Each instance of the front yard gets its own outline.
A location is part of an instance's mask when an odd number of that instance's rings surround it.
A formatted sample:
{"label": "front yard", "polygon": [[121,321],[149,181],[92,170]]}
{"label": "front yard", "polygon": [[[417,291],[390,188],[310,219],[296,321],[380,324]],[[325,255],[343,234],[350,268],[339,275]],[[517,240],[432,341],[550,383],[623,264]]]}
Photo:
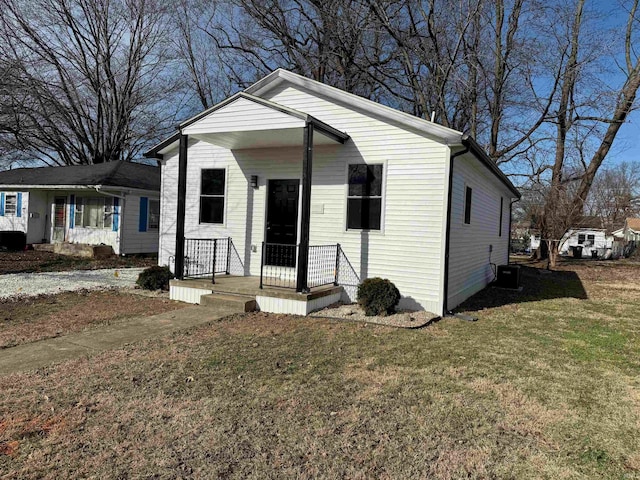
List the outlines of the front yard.
{"label": "front yard", "polygon": [[114,268],[147,267],[157,265],[157,256],[130,256],[124,257],[114,256],[103,259],[91,259],[61,255],[42,251],[28,250],[26,251],[14,252],[0,251],[0,274],[18,273],[51,272],[75,270],[88,270]]}
{"label": "front yard", "polygon": [[54,295],[42,295],[35,297],[0,299],[0,349],[77,332],[99,325],[103,325],[137,317],[154,315],[180,308],[184,308],[185,304],[162,298],[146,297],[113,289],[112,290],[71,292]]}
{"label": "front yard", "polygon": [[636,265],[608,263],[572,265],[570,270],[548,274],[529,267],[524,274],[525,291],[517,295],[489,288],[461,308],[480,319],[473,323],[450,317],[417,331],[378,326],[258,313],[236,316],[193,330],[33,372],[0,377],[0,475],[4,478],[277,478],[640,478],[640,268]]}

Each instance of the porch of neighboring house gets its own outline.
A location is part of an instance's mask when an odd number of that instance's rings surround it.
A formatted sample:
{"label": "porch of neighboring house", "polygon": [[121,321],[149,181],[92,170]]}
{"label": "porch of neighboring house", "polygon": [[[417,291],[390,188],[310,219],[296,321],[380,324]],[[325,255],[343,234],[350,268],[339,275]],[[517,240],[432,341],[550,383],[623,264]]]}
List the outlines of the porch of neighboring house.
{"label": "porch of neighboring house", "polygon": [[[255,297],[258,309],[275,313],[307,314],[343,299],[343,287],[353,290],[360,281],[339,244],[312,245],[310,241],[311,206],[314,145],[343,145],[349,136],[310,116],[245,94],[240,94],[219,107],[219,112],[207,112],[202,124],[195,118],[193,124],[182,125],[181,132],[174,141],[179,141],[176,230],[174,263],[176,279],[171,284],[171,298],[198,304],[204,296],[208,299],[221,294]],[[301,171],[301,177],[269,175],[270,165],[260,154],[245,153],[234,159],[241,163],[243,155],[257,170],[264,184],[265,205],[264,224],[260,221],[256,230],[265,232],[253,240],[245,234],[240,240],[238,250],[230,237],[211,238],[211,231],[234,233],[224,221],[227,214],[223,208],[216,214],[216,197],[247,195],[244,184],[229,193],[227,184],[228,174],[223,170],[211,170],[201,177],[200,217],[198,225],[185,229],[187,186],[190,156],[189,139],[226,148],[233,152],[239,150],[268,153],[284,148],[300,151],[297,163]],[[254,118],[260,118],[259,113],[270,115],[269,121],[259,120],[252,126],[229,126],[229,115],[236,107],[256,111]],[[258,175],[247,175],[248,189],[257,188]],[[243,233],[246,227],[234,227]],[[258,256],[260,262],[258,275],[257,262]]]}

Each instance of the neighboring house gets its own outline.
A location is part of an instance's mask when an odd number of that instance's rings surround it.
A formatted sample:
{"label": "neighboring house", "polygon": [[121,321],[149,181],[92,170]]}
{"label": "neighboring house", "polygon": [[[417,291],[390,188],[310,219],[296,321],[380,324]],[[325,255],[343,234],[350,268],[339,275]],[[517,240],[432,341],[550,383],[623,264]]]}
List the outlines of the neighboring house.
{"label": "neighboring house", "polygon": [[[572,228],[568,229],[561,240],[559,250],[560,255],[565,255],[574,256],[575,247],[580,247],[578,250],[583,258],[591,258],[595,255],[600,258],[605,257],[609,257],[613,254],[609,251],[613,248],[614,238],[613,233],[609,233],[603,226],[603,222],[601,218],[589,216],[585,216],[578,221]],[[540,234],[539,230],[532,230],[531,233],[530,246],[532,252],[540,247]]]}
{"label": "neighboring house", "polygon": [[612,248],[613,236],[607,233],[605,229],[600,229],[585,227],[577,227],[569,230],[563,238],[559,253],[562,255],[573,255],[573,251],[572,247],[582,247],[582,257],[592,258],[594,254],[600,257],[604,256],[607,249]]}
{"label": "neighboring house", "polygon": [[25,198],[27,198],[27,193],[18,191],[14,192],[4,192],[0,191],[0,231],[14,231],[27,232],[28,222],[28,217],[25,206]]}
{"label": "neighboring house", "polygon": [[116,161],[102,164],[60,167],[22,168],[0,172],[0,230],[17,230],[25,232],[28,244],[47,243],[68,243],[112,246],[115,254],[153,253],[158,251],[160,174],[159,167]]}
{"label": "neighboring house", "polygon": [[[179,278],[193,275],[200,264],[193,239],[233,239],[217,242],[216,262],[225,262],[228,250],[234,254],[232,273],[261,277],[265,285],[289,285],[301,293],[325,280],[344,285],[344,271],[351,268],[358,280],[377,276],[393,280],[402,295],[401,307],[422,308],[442,315],[493,281],[495,266],[508,263],[511,203],[521,194],[473,140],[461,133],[280,69],[248,88],[181,124],[179,132],[144,155],[161,160],[162,182],[159,264],[169,264]],[[354,288],[346,289],[353,300]]]}
{"label": "neighboring house", "polygon": [[640,242],[640,218],[626,218],[624,226],[622,229],[622,235],[626,243],[627,242]]}

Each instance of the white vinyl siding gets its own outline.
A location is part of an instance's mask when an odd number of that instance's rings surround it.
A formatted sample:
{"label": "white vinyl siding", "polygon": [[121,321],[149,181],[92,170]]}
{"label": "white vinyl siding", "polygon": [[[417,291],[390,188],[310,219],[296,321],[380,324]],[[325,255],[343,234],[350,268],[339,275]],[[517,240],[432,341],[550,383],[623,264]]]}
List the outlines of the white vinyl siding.
{"label": "white vinyl siding", "polygon": [[272,129],[302,128],[305,124],[304,120],[244,98],[239,98],[234,101],[215,111],[215,115],[206,117],[185,128],[184,133],[188,135],[201,134],[211,134],[225,132],[250,131],[263,130],[267,124]]}
{"label": "white vinyl siding", "polygon": [[[439,313],[442,305],[442,241],[444,230],[446,172],[449,150],[446,146],[424,136],[405,130],[293,87],[273,89],[270,93],[270,100],[307,113],[349,134],[352,138],[343,145],[314,146],[311,204],[310,243],[318,245],[339,243],[361,279],[377,276],[388,278],[396,284],[403,296],[402,306],[420,308]],[[267,179],[302,179],[302,147],[229,150],[190,138],[188,154],[185,236],[195,238],[231,237],[244,264],[246,274],[260,275],[260,248],[264,235]],[[386,184],[382,231],[346,231],[346,167],[348,163],[385,164]],[[201,168],[227,168],[227,188],[226,225],[199,225],[198,214],[200,172]],[[175,248],[175,224],[178,154],[177,149],[166,154],[163,164],[162,231],[160,264],[169,264]],[[249,184],[251,175],[258,175],[259,189],[252,189]]]}
{"label": "white vinyl siding", "polygon": [[[495,277],[491,263],[498,265],[508,264],[508,247],[509,199],[513,195],[489,170],[470,154],[455,158],[453,171],[451,221],[449,260],[449,296],[447,308],[452,309],[467,298],[484,288]],[[470,224],[464,224],[465,196],[466,187],[472,188],[472,196],[470,216],[471,220]],[[502,236],[499,235],[498,223],[500,219],[500,198],[505,197],[502,221]]]}
{"label": "white vinyl siding", "polygon": [[149,199],[148,210],[148,219],[151,211],[151,203],[159,199],[150,195],[127,195],[121,203],[120,227],[118,232],[121,236],[121,254],[151,253],[158,252],[159,233],[158,229],[149,228],[149,222],[147,225],[147,231],[139,232],[140,200],[141,196],[145,196]]}
{"label": "white vinyl siding", "polygon": [[[17,207],[17,192],[4,192],[5,198],[5,208],[4,215],[0,215],[0,231],[21,231],[26,233],[28,226],[28,219],[29,197],[28,193],[24,192],[22,194],[21,216],[17,216],[15,210]],[[12,210],[7,211],[7,199],[11,197],[12,198],[15,206]]]}

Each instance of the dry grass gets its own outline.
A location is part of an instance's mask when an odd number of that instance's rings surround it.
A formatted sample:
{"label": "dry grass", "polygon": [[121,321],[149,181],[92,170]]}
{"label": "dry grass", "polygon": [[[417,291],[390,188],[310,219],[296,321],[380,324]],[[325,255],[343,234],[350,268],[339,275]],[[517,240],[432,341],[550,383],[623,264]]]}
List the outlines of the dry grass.
{"label": "dry grass", "polygon": [[400,330],[387,327],[267,314],[241,315],[183,333],[38,371],[0,378],[0,477],[9,478],[391,478],[608,478],[640,479],[640,328],[640,294],[620,296],[623,290],[601,287],[618,277],[613,269],[595,276],[588,266],[576,266],[574,272],[541,274],[534,270],[525,271],[525,291],[512,298],[503,291],[487,290],[463,307],[480,318],[474,324],[449,317],[422,330]]}
{"label": "dry grass", "polygon": [[29,250],[17,252],[0,251],[0,274],[19,273],[48,272],[78,270],[87,270],[113,268],[146,267],[157,265],[157,256],[133,256],[121,257],[114,255],[108,258],[100,259],[93,259],[61,255],[43,251]]}
{"label": "dry grass", "polygon": [[5,348],[76,332],[98,325],[102,325],[137,317],[154,315],[184,307],[185,304],[164,299],[143,296],[122,292],[114,289],[103,291],[83,291],[33,297],[0,299],[0,348]]}

